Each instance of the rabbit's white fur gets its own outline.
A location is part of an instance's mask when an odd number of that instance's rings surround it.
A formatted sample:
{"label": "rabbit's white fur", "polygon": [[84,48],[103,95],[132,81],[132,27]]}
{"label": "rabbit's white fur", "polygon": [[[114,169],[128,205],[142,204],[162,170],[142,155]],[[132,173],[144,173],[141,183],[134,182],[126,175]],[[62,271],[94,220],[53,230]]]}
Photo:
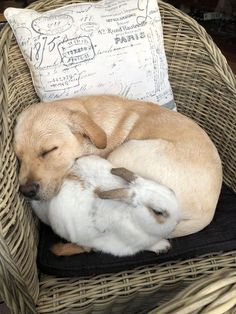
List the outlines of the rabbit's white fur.
{"label": "rabbit's white fur", "polygon": [[[172,190],[158,183],[135,175],[132,181],[128,182],[120,177],[111,173],[112,166],[110,162],[97,156],[87,156],[78,159],[73,167],[73,173],[78,179],[66,179],[57,195],[49,201],[32,201],[32,205],[35,212],[42,221],[51,226],[55,233],[73,243],[100,251],[118,256],[132,255],[140,251],[149,250],[158,253],[169,248],[170,244],[167,239],[177,224],[180,218],[180,212],[175,194]],[[96,189],[104,191],[123,188],[124,196],[117,199],[102,199],[96,193]]]}

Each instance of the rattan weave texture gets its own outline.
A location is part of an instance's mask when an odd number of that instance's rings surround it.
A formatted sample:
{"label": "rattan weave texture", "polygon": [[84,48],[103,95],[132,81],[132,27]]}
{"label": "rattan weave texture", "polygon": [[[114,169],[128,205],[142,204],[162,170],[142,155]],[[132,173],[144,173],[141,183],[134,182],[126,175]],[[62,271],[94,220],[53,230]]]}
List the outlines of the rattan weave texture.
{"label": "rattan weave texture", "polygon": [[177,295],[174,299],[167,303],[163,306],[158,307],[158,309],[153,310],[148,314],[172,314],[176,313],[187,314],[195,314],[199,313],[204,314],[222,314],[227,312],[232,314],[236,312],[235,303],[236,305],[236,272],[220,271],[210,276],[206,279],[200,280],[189,287]]}
{"label": "rattan weave texture", "polygon": [[[171,308],[170,312],[165,304],[154,313],[186,313],[209,313],[200,311],[206,306],[214,313],[235,313],[235,276],[236,252],[220,253],[195,259],[145,267],[131,271],[83,279],[56,278],[51,276],[42,275],[38,278],[36,259],[38,235],[37,223],[23,199],[18,193],[17,170],[17,161],[14,155],[12,144],[13,128],[17,115],[25,108],[38,100],[33,87],[29,71],[23,59],[9,26],[5,26],[0,36],[0,184],[0,293],[13,313],[103,313],[146,313],[156,306],[172,299],[176,294],[192,282],[198,286],[189,294],[181,294],[181,305],[178,297],[168,304]],[[218,147],[224,166],[224,182],[236,191],[236,80],[223,55],[202,28],[193,20],[168,4],[160,2],[160,9],[163,23],[165,46],[169,67],[169,75],[178,109],[195,120],[205,129]],[[80,0],[42,0],[32,4],[31,8],[43,11],[79,1]],[[217,299],[221,296],[218,303],[214,303],[208,292],[199,288],[220,282],[222,275],[219,269],[228,269],[226,281],[217,293]],[[196,303],[201,299],[207,300],[205,304]],[[195,307],[193,312],[188,310],[193,303]],[[207,278],[210,273],[213,281]],[[198,309],[194,304],[200,304]],[[203,296],[198,294],[205,291]],[[222,307],[226,302],[228,306]]]}
{"label": "rattan weave texture", "polygon": [[[99,310],[103,313],[130,313],[146,313],[155,306],[169,300],[185,287],[203,277],[207,284],[207,280],[204,276],[214,275],[215,280],[221,278],[216,271],[234,268],[236,261],[236,251],[223,254],[221,253],[210,256],[205,256],[185,261],[179,261],[166,264],[162,264],[157,266],[153,265],[126,272],[122,272],[115,275],[103,275],[97,276],[92,279],[61,278],[57,278],[50,276],[42,276],[40,284],[40,293],[38,307],[39,313],[53,313],[50,309],[51,305],[56,313],[67,313],[66,308],[70,309],[70,313],[100,313]],[[51,292],[52,287],[54,287],[53,295]],[[192,301],[190,296],[187,302]],[[184,300],[181,305],[184,309]],[[178,314],[183,312],[172,312]],[[159,308],[157,312],[159,314]]]}

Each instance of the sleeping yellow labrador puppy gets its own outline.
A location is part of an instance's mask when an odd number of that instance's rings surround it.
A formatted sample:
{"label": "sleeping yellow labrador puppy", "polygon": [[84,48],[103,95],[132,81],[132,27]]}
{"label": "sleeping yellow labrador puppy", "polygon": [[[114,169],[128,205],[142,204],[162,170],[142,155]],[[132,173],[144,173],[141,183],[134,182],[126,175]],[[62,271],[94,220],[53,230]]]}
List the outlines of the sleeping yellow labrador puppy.
{"label": "sleeping yellow labrador puppy", "polygon": [[199,231],[209,224],[213,217],[221,187],[222,179],[222,171],[221,162],[217,150],[207,135],[195,122],[181,114],[150,103],[122,98],[115,96],[85,96],[77,98],[61,100],[48,103],[39,103],[31,106],[19,115],[15,129],[15,151],[21,163],[19,177],[21,193],[32,199],[46,200],[50,199],[58,193],[64,179],[80,156],[95,154],[107,158],[114,167],[124,167],[143,177],[156,181],[168,187],[174,191],[181,208],[181,219],[171,237],[183,236]]}

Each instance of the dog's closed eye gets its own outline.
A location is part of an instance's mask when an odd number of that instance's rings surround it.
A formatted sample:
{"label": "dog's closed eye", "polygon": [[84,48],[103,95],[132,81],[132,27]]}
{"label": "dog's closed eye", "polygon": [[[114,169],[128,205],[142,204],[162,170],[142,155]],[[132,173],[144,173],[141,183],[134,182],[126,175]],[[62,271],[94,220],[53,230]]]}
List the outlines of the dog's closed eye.
{"label": "dog's closed eye", "polygon": [[58,146],[56,146],[50,149],[45,150],[40,153],[40,157],[45,157],[52,152],[58,149]]}

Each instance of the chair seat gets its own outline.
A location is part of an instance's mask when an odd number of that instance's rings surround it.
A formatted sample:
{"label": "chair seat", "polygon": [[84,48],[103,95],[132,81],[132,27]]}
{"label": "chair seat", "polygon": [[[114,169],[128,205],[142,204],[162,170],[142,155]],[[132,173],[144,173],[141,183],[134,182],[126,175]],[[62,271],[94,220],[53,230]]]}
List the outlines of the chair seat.
{"label": "chair seat", "polygon": [[[105,254],[95,253],[83,254],[71,257],[56,257],[48,250],[52,244],[60,240],[48,227],[43,226],[40,240],[38,263],[41,269],[57,276],[41,274],[38,308],[39,313],[50,313],[50,308],[62,313],[91,313],[94,306],[98,309],[101,305],[101,313],[113,306],[119,307],[121,313],[146,313],[154,307],[172,299],[178,292],[181,284],[181,289],[205,274],[215,274],[216,270],[223,269],[228,269],[234,265],[236,260],[236,216],[236,194],[224,185],[222,189],[215,216],[211,224],[201,232],[185,237],[173,240],[173,247],[169,253],[157,256],[151,253],[145,252],[134,257],[122,258],[116,258]],[[209,252],[231,250],[231,252],[222,254],[222,252],[209,254]],[[146,300],[147,294],[153,295]],[[106,274],[94,276],[102,272]],[[65,276],[74,276],[71,279]],[[165,292],[168,286],[168,294]],[[84,276],[90,274],[89,278]],[[199,255],[205,253],[207,255]]]}
{"label": "chair seat", "polygon": [[[190,260],[182,261],[178,260],[173,262],[165,263],[138,268],[128,271],[121,272],[114,274],[108,274],[79,278],[58,277],[42,274],[40,280],[40,287],[37,308],[38,313],[101,313],[99,314],[111,313],[110,309],[114,307],[118,313],[140,313],[146,313],[153,308],[170,300],[185,287],[203,277],[215,274],[219,269],[228,270],[235,267],[236,259],[236,250],[224,254],[221,252],[209,255],[204,255]],[[96,311],[92,312],[95,307]]]}

